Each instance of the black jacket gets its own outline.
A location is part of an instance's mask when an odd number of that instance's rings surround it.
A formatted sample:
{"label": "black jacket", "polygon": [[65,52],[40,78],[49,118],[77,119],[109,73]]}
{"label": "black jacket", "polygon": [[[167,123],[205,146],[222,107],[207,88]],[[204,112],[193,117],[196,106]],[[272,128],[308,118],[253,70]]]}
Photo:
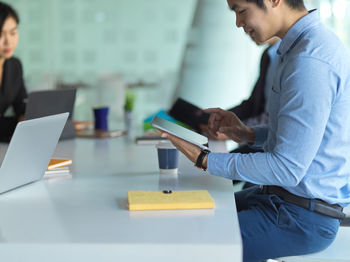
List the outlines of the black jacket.
{"label": "black jacket", "polygon": [[[27,97],[27,93],[24,84],[23,77],[23,73],[21,63],[17,58],[13,57],[7,60],[6,60],[3,66],[3,77],[0,89],[0,141],[8,141],[12,135],[17,123],[18,118],[25,113],[25,101],[24,101]],[[3,115],[7,109],[12,106],[15,113],[15,117],[4,117]]]}
{"label": "black jacket", "polygon": [[17,58],[13,57],[5,61],[3,71],[3,77],[0,89],[0,116],[2,116],[8,108],[12,106],[14,110],[15,114],[17,118],[25,113],[25,101],[24,101],[27,97],[27,93],[24,84],[23,77],[23,73],[21,63]]}

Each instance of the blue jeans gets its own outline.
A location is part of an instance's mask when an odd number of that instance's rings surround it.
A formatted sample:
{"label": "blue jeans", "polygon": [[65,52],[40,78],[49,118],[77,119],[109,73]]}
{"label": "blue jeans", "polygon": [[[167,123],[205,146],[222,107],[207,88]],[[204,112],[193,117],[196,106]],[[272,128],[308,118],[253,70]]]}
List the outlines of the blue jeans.
{"label": "blue jeans", "polygon": [[339,227],[339,220],[334,218],[321,215],[290,203],[284,201],[275,195],[262,193],[258,185],[236,193],[235,194],[236,202],[243,244],[243,262],[260,261],[266,260],[265,259],[299,255],[311,253],[323,250],[331,244],[335,238]]}

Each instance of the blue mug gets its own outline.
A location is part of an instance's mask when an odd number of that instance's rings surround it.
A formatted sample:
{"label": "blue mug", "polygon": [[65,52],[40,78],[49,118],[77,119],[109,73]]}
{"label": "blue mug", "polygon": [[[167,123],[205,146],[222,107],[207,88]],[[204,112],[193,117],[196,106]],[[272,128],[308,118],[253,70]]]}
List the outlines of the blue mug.
{"label": "blue mug", "polygon": [[169,142],[165,141],[161,141],[161,142],[157,144],[158,156],[158,161],[159,165],[160,173],[177,173],[178,167],[179,151]]}
{"label": "blue mug", "polygon": [[108,129],[108,119],[109,107],[96,107],[93,109],[94,113],[95,125],[94,124],[95,130],[102,130],[107,131]]}

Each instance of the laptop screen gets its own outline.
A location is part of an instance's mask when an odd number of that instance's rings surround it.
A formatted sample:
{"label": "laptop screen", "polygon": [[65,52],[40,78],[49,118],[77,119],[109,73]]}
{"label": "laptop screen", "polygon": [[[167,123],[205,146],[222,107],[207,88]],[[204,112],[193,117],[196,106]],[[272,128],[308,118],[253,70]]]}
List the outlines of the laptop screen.
{"label": "laptop screen", "polygon": [[31,92],[28,97],[26,109],[24,119],[27,120],[68,112],[69,114],[69,118],[61,135],[60,139],[73,138],[75,137],[75,131],[72,119],[73,112],[76,95],[76,89],[61,89],[59,90],[48,90]]}

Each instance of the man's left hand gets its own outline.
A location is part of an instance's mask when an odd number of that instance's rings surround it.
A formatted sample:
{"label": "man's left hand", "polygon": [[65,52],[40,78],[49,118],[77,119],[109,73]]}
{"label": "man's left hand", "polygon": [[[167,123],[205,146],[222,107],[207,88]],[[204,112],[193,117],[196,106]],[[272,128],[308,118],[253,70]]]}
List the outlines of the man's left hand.
{"label": "man's left hand", "polygon": [[[162,137],[165,137],[169,139],[177,149],[181,151],[189,160],[195,163],[201,151],[200,147],[197,146],[193,144],[175,136],[168,133],[162,131]],[[205,168],[206,166],[206,160],[205,162]]]}

